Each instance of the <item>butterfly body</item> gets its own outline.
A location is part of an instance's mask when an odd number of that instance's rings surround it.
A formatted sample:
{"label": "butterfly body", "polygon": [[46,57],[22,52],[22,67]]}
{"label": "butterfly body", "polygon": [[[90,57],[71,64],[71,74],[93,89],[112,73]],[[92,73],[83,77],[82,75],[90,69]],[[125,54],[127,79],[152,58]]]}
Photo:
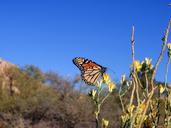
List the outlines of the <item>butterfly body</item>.
{"label": "butterfly body", "polygon": [[73,63],[79,68],[81,72],[81,76],[83,80],[84,80],[86,84],[91,85],[95,85],[97,81],[101,76],[102,78],[103,73],[107,71],[106,70],[107,68],[100,65],[96,63],[91,60],[86,59],[82,57],[77,57],[73,59]]}

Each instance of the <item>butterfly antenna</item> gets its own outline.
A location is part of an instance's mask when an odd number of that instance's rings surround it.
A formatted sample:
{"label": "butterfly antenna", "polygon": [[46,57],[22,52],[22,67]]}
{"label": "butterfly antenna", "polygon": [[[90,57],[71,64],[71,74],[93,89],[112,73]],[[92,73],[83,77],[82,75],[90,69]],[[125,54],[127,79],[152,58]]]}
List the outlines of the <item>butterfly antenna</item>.
{"label": "butterfly antenna", "polygon": [[112,68],[106,68],[109,70],[115,75],[117,73],[111,69]]}
{"label": "butterfly antenna", "polygon": [[112,68],[106,68],[109,70],[111,70],[109,71],[113,74],[112,77],[113,75],[113,80],[116,81],[118,81],[118,78],[120,77],[116,76],[116,72],[111,69]]}

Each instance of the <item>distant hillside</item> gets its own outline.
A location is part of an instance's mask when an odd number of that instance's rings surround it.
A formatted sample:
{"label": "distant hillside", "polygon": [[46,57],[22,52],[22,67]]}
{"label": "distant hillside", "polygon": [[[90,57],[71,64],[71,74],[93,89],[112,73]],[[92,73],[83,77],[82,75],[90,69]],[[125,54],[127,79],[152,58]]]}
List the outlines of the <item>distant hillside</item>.
{"label": "distant hillside", "polygon": [[[0,128],[80,128],[84,127],[95,128],[94,111],[94,107],[91,101],[87,95],[80,92],[87,89],[87,86],[80,84],[83,82],[79,82],[78,78],[68,80],[59,76],[58,74],[52,71],[44,73],[38,68],[33,65],[27,65],[21,68],[16,66],[16,65],[1,59],[0,62],[0,85],[2,85],[0,89]],[[115,96],[110,97],[109,100],[112,101],[104,106],[106,111],[102,113],[111,121],[110,125],[115,127],[119,126],[119,119],[120,109],[119,101],[116,93]],[[74,89],[77,85],[77,90]]]}

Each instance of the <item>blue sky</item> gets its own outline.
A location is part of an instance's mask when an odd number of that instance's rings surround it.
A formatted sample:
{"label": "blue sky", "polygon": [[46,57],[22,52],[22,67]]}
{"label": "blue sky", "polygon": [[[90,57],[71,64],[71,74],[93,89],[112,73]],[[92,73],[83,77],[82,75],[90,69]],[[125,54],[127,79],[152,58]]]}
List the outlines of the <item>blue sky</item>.
{"label": "blue sky", "polygon": [[[120,77],[121,74],[129,72],[129,67],[131,63],[130,38],[131,34],[131,28],[133,24],[135,25],[136,55],[136,59],[143,60],[143,58],[148,57],[153,58],[153,63],[155,63],[162,44],[161,39],[165,28],[171,15],[171,7],[167,6],[170,0],[145,0],[141,1],[133,0],[60,0],[27,0],[15,1],[5,0],[0,2],[0,57],[11,62],[22,66],[26,64],[34,64],[44,71],[53,70],[63,76],[68,75],[74,75],[79,73],[78,69],[72,64],[72,59],[77,56],[82,56],[93,60],[102,65],[110,68],[115,71],[115,77]],[[159,68],[157,79],[162,80],[164,79],[164,66],[166,62],[166,56]],[[169,77],[171,83],[171,74]]]}

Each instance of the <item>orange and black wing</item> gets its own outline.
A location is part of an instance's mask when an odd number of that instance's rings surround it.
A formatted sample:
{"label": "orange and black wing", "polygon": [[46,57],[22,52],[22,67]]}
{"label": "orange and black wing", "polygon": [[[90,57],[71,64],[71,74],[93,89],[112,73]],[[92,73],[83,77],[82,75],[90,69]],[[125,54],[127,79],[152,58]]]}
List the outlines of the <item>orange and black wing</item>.
{"label": "orange and black wing", "polygon": [[83,80],[84,80],[86,84],[91,85],[95,85],[97,80],[98,80],[101,75],[102,77],[102,75],[106,70],[106,68],[101,66],[102,65],[99,65],[96,63],[92,61],[81,57],[78,57],[73,59],[73,63],[81,70],[81,76]]}

